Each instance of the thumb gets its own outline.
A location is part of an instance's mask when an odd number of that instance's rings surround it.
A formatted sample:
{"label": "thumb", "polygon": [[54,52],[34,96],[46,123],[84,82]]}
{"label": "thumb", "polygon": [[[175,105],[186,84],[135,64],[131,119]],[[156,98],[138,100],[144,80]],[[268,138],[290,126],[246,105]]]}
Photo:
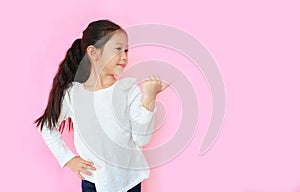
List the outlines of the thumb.
{"label": "thumb", "polygon": [[161,92],[171,85],[172,83],[169,82],[163,85],[161,90],[159,91]]}

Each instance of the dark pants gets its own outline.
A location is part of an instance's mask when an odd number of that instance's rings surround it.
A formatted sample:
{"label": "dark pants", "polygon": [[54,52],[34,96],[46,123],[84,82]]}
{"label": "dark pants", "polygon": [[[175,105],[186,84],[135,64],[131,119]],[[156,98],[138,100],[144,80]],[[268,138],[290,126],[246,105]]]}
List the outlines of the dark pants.
{"label": "dark pants", "polygon": [[[91,182],[86,180],[82,180],[82,186],[81,184],[82,190],[82,192],[97,192],[95,186],[95,184]],[[128,192],[141,192],[141,183],[138,184],[134,187],[129,190]]]}

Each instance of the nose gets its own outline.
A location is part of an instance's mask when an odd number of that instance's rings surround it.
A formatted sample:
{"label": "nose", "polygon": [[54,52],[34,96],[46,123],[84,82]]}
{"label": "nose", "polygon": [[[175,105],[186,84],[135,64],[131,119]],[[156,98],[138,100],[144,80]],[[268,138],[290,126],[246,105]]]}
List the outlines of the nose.
{"label": "nose", "polygon": [[127,59],[127,52],[123,51],[121,54],[121,60],[127,61],[128,57]]}

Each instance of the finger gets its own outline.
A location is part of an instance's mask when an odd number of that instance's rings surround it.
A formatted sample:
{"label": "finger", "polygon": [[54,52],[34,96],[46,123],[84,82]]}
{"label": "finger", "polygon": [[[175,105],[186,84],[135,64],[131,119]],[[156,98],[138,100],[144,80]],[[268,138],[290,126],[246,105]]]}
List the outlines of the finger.
{"label": "finger", "polygon": [[94,165],[94,163],[92,162],[86,162],[86,160],[83,164],[82,168],[87,169],[96,170],[96,167],[92,165]]}
{"label": "finger", "polygon": [[85,174],[88,175],[92,175],[92,173],[88,171],[84,168],[83,169],[82,167],[80,171]]}
{"label": "finger", "polygon": [[157,74],[156,76],[155,74],[155,79],[157,83],[161,85],[162,83],[162,82]]}
{"label": "finger", "polygon": [[156,80],[156,78],[154,74],[153,74],[149,76],[149,79],[152,80]]}
{"label": "finger", "polygon": [[86,165],[86,168],[93,170],[96,170],[96,167],[91,165]]}
{"label": "finger", "polygon": [[158,81],[161,81],[160,77],[157,75],[155,76]]}
{"label": "finger", "polygon": [[79,171],[78,171],[77,175],[81,178],[79,179],[85,180],[85,178],[81,175]]}
{"label": "finger", "polygon": [[165,90],[165,89],[171,85],[171,83],[167,83],[169,84],[164,84],[162,87],[161,91]]}
{"label": "finger", "polygon": [[88,162],[85,164],[90,165],[94,165],[94,162]]}
{"label": "finger", "polygon": [[94,163],[93,162],[82,159],[82,162],[85,164],[90,165],[94,165]]}
{"label": "finger", "polygon": [[150,80],[150,76],[149,76],[143,81],[149,81]]}
{"label": "finger", "polygon": [[150,79],[155,82],[159,84],[161,84],[161,81],[159,77],[157,76],[159,75],[152,74],[154,75],[150,75]]}

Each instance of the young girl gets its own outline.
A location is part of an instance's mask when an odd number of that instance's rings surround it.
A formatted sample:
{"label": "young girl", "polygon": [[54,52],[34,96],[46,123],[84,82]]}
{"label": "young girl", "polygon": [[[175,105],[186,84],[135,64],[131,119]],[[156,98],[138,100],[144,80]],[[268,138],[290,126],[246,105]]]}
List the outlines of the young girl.
{"label": "young girl", "polygon": [[[154,126],[155,101],[157,94],[167,88],[170,84],[163,84],[157,75],[150,75],[143,83],[141,91],[135,78],[128,78],[118,79],[117,76],[121,74],[127,64],[128,40],[126,32],[118,25],[108,20],[100,20],[90,23],[84,31],[81,39],[75,40],[61,63],[54,79],[47,106],[42,116],[35,120],[45,142],[59,163],[62,168],[67,166],[82,179],[82,192],[112,192],[125,191],[136,192],[141,191],[141,182],[149,176],[149,166],[140,147],[149,143]],[[74,144],[79,156],[75,155],[65,144],[59,131],[63,131],[65,121],[71,119],[74,130]]]}

